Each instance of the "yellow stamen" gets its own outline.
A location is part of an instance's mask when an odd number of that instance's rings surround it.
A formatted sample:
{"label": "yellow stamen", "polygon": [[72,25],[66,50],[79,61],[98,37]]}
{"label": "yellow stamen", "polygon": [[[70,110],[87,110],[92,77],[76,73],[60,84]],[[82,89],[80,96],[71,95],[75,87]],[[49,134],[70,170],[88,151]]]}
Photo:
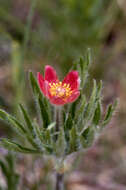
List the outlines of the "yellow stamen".
{"label": "yellow stamen", "polygon": [[66,100],[70,95],[71,97],[72,91],[70,87],[70,84],[65,84],[67,83],[62,84],[62,82],[55,82],[57,83],[52,82],[54,83],[49,83],[50,88],[49,89],[50,93],[52,96],[56,96],[60,98],[63,98],[63,100]]}

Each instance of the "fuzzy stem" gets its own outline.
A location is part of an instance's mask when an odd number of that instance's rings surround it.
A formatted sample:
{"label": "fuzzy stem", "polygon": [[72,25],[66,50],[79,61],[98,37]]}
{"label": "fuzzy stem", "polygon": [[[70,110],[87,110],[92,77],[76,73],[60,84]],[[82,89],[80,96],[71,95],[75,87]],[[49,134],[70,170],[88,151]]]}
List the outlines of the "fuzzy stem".
{"label": "fuzzy stem", "polygon": [[[55,107],[55,117],[56,125],[55,130],[57,134],[56,135],[56,142],[58,138],[58,133],[60,129],[61,120],[60,122],[61,116],[61,112],[60,107]],[[56,176],[56,183],[55,190],[64,190],[64,174],[58,173],[57,171]]]}
{"label": "fuzzy stem", "polygon": [[56,107],[55,110],[55,117],[56,125],[55,130],[57,134],[56,135],[56,141],[58,137],[58,133],[60,129],[59,130],[60,124],[60,108]]}
{"label": "fuzzy stem", "polygon": [[55,190],[64,190],[64,174],[56,173],[56,186]]}

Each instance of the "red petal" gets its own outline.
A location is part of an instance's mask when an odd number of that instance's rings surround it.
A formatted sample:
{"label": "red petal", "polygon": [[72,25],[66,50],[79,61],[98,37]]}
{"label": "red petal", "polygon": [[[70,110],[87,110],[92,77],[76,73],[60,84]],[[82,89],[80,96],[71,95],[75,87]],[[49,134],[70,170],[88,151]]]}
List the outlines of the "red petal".
{"label": "red petal", "polygon": [[56,82],[58,79],[56,72],[54,68],[48,65],[45,67],[45,80],[47,80],[49,82]]}
{"label": "red petal", "polygon": [[42,75],[38,72],[37,75],[37,77],[40,88],[45,96],[47,96],[47,83],[44,79]]}
{"label": "red petal", "polygon": [[65,102],[62,98],[56,97],[52,97],[51,99],[50,97],[50,102],[53,104],[57,105],[61,106],[59,105],[63,105],[68,102]]}
{"label": "red petal", "polygon": [[70,103],[74,101],[79,97],[80,93],[80,91],[74,91],[71,96],[67,99],[67,102]]}
{"label": "red petal", "polygon": [[64,77],[63,83],[67,83],[70,84],[71,89],[74,90],[79,88],[80,83],[78,73],[77,71],[72,71],[70,72],[69,72],[65,78]]}

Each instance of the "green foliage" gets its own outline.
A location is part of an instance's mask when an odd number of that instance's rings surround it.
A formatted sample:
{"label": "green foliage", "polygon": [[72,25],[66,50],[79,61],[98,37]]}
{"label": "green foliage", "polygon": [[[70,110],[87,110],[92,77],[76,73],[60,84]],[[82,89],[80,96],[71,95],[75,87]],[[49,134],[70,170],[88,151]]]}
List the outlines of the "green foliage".
{"label": "green foliage", "polygon": [[75,126],[74,124],[72,128],[69,132],[70,136],[69,145],[70,143],[69,152],[67,153],[71,153],[77,151],[79,147],[78,140],[78,136],[77,131]]}
{"label": "green foliage", "polygon": [[81,144],[83,148],[87,148],[91,146],[94,140],[94,129],[93,129],[89,126],[88,128],[84,130],[84,131],[80,137]]}
{"label": "green foliage", "polygon": [[50,114],[51,114],[50,111],[50,106],[45,97],[42,96],[44,95],[42,95],[37,83],[37,82],[32,73],[31,71],[30,73],[30,78],[29,76],[31,83],[31,85],[34,97],[35,97],[35,102],[37,103],[38,107],[38,108],[40,111],[41,119],[43,122],[43,127],[46,128],[47,128],[51,121]]}
{"label": "green foliage", "polygon": [[109,123],[111,119],[112,115],[115,110],[116,107],[118,103],[117,99],[112,106],[112,104],[109,105],[107,110],[106,113],[105,117],[102,123],[102,125],[103,127]]}
{"label": "green foliage", "polygon": [[96,127],[99,123],[101,118],[101,105],[99,101],[95,110],[95,113],[93,118],[93,122]]}
{"label": "green foliage", "polygon": [[9,153],[5,156],[4,160],[0,160],[0,167],[4,176],[6,180],[7,186],[8,187],[4,188],[0,186],[0,189],[3,190],[17,190],[18,188],[19,180],[19,176],[15,171],[15,160],[14,155],[13,155],[10,153]]}
{"label": "green foliage", "polygon": [[0,145],[8,149],[16,152],[34,154],[42,154],[53,155],[57,157],[63,157],[77,151],[91,147],[95,140],[98,135],[102,130],[109,122],[117,105],[117,100],[114,105],[110,104],[103,119],[102,104],[102,94],[101,96],[102,88],[102,82],[97,83],[94,79],[93,86],[91,94],[89,98],[86,97],[84,93],[84,89],[88,75],[88,72],[91,61],[90,50],[88,50],[87,55],[83,58],[81,57],[79,61],[74,64],[74,68],[78,69],[81,80],[81,85],[80,90],[81,94],[79,98],[73,103],[65,107],[64,108],[64,116],[62,119],[62,112],[58,109],[54,107],[50,107],[48,100],[44,97],[32,72],[29,73],[29,77],[33,94],[35,101],[37,109],[38,116],[34,119],[31,118],[26,110],[22,104],[19,105],[19,107],[24,119],[24,123],[21,119],[20,121],[6,112],[0,109],[0,119],[8,122],[24,140],[29,143],[25,146],[19,142],[15,142],[11,140],[4,138],[0,140]]}
{"label": "green foliage", "polygon": [[36,150],[30,149],[22,146],[17,143],[13,142],[8,139],[3,138],[0,143],[1,145],[9,150],[16,151],[14,152],[28,153],[38,153],[38,151]]}

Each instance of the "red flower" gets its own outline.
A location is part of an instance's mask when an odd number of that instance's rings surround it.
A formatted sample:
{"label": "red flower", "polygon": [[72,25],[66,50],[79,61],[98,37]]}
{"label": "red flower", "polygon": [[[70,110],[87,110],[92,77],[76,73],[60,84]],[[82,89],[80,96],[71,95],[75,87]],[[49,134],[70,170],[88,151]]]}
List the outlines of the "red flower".
{"label": "red flower", "polygon": [[41,90],[45,96],[49,99],[52,104],[59,105],[63,105],[67,103],[70,103],[74,101],[79,97],[80,93],[79,89],[80,81],[77,71],[73,71],[69,72],[62,82],[59,81],[55,70],[54,69],[54,68],[48,65],[45,68],[45,75],[44,79],[43,77],[39,72],[38,75],[38,82]]}

